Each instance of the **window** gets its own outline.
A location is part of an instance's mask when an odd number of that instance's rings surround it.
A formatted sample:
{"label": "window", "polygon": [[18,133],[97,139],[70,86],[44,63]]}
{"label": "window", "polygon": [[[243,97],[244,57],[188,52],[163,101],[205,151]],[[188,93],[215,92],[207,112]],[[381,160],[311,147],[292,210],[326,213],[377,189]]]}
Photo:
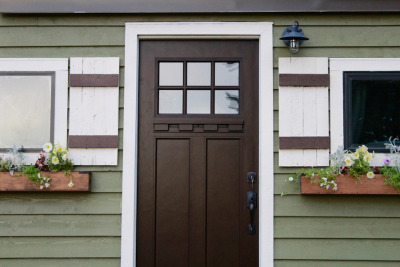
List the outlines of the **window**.
{"label": "window", "polygon": [[11,73],[0,73],[0,114],[2,114],[2,131],[0,131],[0,149],[12,148],[15,144],[17,147],[21,146],[26,150],[37,150],[41,148],[43,144],[50,141],[53,142],[54,86],[53,87],[54,73],[24,73],[15,72]]}
{"label": "window", "polygon": [[240,72],[240,61],[206,61],[202,62],[190,61],[167,62],[163,61],[159,62],[158,73],[158,114],[163,115],[181,115],[185,114],[190,115],[238,115],[240,112]]}
{"label": "window", "polygon": [[25,163],[31,163],[35,161],[34,157],[42,148],[43,144],[50,141],[65,146],[67,133],[67,112],[68,90],[68,59],[41,59],[0,59],[0,107],[1,121],[0,142],[0,153],[6,153],[12,146],[23,147],[23,152],[26,152]]}
{"label": "window", "polygon": [[372,150],[376,152],[390,152],[384,149],[384,143],[387,143],[390,137],[395,138],[399,138],[400,132],[400,110],[398,107],[400,96],[400,72],[344,72],[344,139],[345,149],[356,150],[360,145],[364,144]]}
{"label": "window", "polygon": [[352,149],[356,148],[358,144],[364,143],[377,153],[376,157],[372,161],[372,165],[380,167],[383,163],[383,159],[388,156],[384,148],[383,143],[387,142],[390,136],[396,137],[400,134],[398,125],[399,117],[399,113],[396,109],[398,100],[400,85],[400,81],[399,77],[400,71],[400,58],[330,58],[330,119],[331,151],[335,151],[340,146]]}

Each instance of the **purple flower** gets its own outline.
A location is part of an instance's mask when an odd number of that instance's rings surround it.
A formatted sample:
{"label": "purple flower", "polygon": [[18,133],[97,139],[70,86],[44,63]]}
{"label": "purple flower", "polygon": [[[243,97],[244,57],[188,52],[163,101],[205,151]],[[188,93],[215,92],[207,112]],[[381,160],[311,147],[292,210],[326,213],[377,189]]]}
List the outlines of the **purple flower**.
{"label": "purple flower", "polygon": [[389,165],[390,161],[389,158],[385,158],[384,160],[384,164],[387,165]]}

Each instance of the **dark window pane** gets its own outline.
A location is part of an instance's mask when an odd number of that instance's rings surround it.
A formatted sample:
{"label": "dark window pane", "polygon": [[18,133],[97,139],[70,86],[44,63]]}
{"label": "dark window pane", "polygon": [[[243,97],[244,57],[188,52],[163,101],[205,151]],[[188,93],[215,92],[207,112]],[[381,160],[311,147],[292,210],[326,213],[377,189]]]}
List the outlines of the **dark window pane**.
{"label": "dark window pane", "polygon": [[349,88],[345,88],[349,90],[345,95],[348,106],[347,120],[348,134],[348,145],[353,148],[361,144],[364,144],[372,148],[384,149],[384,143],[387,143],[390,137],[394,138],[400,136],[400,111],[399,107],[400,91],[400,74],[390,73],[369,73],[354,75],[347,84]]}

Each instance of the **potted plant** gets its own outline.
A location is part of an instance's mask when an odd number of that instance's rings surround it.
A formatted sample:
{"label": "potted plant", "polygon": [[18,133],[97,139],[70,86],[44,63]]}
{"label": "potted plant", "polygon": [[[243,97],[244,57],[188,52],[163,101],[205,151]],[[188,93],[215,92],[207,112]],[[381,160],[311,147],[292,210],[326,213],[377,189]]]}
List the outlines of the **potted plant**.
{"label": "potted plant", "polygon": [[375,153],[370,153],[365,145],[360,146],[355,152],[345,150],[341,147],[334,153],[330,155],[331,165],[330,167],[319,169],[314,168],[308,169],[304,169],[287,179],[290,183],[300,179],[301,185],[301,194],[378,194],[388,194],[395,195],[400,193],[400,147],[395,144],[396,140],[389,139],[389,143],[384,146],[389,149],[391,153],[391,158],[384,158],[383,167],[374,167],[370,166],[371,159],[375,157]]}
{"label": "potted plant", "polygon": [[59,145],[54,145],[50,143],[46,143],[43,147],[43,152],[40,153],[35,163],[28,166],[23,164],[23,155],[20,151],[21,149],[14,147],[9,152],[9,157],[5,159],[0,159],[0,191],[16,192],[21,191],[90,191],[90,173],[72,172],[74,167],[73,163],[68,157],[68,151]]}

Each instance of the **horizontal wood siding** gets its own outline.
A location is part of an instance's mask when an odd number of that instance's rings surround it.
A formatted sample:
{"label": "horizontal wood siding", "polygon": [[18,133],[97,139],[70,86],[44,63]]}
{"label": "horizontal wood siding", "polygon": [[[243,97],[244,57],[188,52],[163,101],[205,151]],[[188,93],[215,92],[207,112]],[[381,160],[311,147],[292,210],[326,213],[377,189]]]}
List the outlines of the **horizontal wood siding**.
{"label": "horizontal wood siding", "polygon": [[295,57],[400,57],[400,19],[398,14],[347,14],[343,15],[323,14],[301,14],[203,15],[199,14],[183,15],[98,15],[78,14],[74,15],[0,15],[0,57],[120,57],[118,143],[118,166],[78,166],[76,171],[92,171],[92,192],[73,194],[64,193],[46,194],[35,193],[25,194],[12,193],[0,194],[0,266],[120,266],[120,244],[122,148],[124,107],[124,22],[130,21],[270,21],[274,23],[273,33],[274,55],[274,125],[275,189],[275,266],[281,267],[324,266],[399,266],[399,252],[400,198],[396,196],[301,196],[298,183],[289,184],[284,181],[288,176],[301,168],[278,167],[279,139],[278,135],[279,123],[278,91],[279,85],[278,58],[292,56],[287,48],[279,38],[285,28],[297,20],[309,40],[303,43],[299,52]]}

